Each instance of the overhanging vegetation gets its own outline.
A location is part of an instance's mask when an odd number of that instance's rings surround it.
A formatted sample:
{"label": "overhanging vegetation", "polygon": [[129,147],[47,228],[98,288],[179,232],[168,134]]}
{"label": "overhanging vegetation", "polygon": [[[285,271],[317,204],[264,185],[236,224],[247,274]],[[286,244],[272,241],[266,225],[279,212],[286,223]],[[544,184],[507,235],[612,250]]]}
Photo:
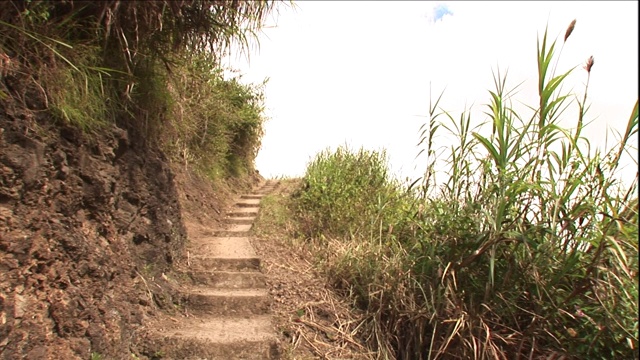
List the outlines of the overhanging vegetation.
{"label": "overhanging vegetation", "polygon": [[253,170],[253,161],[260,146],[263,122],[261,85],[245,85],[223,76],[219,58],[230,51],[246,51],[269,13],[277,6],[272,1],[104,1],[7,1],[0,9],[0,64],[1,70],[0,99],[12,101],[31,111],[47,111],[55,120],[70,123],[96,135],[105,124],[114,123],[130,131],[131,135],[144,143],[160,145],[176,160],[193,163],[206,173],[215,177],[244,174]]}

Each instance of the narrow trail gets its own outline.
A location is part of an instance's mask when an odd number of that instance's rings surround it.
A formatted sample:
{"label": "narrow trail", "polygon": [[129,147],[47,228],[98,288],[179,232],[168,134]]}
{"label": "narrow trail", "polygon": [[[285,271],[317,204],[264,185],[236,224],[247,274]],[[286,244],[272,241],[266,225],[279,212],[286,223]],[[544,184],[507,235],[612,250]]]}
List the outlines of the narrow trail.
{"label": "narrow trail", "polygon": [[226,216],[227,229],[212,229],[197,237],[189,240],[187,266],[184,272],[183,296],[186,306],[182,311],[185,315],[178,318],[173,317],[149,324],[147,331],[147,352],[152,358],[165,359],[274,359],[279,357],[281,352],[275,331],[270,306],[272,299],[268,292],[265,276],[260,269],[261,260],[249,240],[250,232],[259,210],[261,198],[278,187],[278,181],[268,180],[259,189],[248,195],[242,195]]}

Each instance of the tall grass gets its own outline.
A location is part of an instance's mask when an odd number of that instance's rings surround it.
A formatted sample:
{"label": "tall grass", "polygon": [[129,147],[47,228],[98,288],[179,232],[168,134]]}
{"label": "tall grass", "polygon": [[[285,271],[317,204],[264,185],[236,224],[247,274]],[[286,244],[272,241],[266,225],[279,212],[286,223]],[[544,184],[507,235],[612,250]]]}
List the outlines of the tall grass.
{"label": "tall grass", "polygon": [[169,111],[170,115],[163,130],[172,135],[164,137],[165,145],[178,160],[187,164],[194,164],[212,178],[219,178],[226,174],[239,176],[253,169],[253,162],[259,149],[263,132],[263,124],[266,119],[263,115],[263,88],[265,83],[257,85],[244,85],[236,78],[227,79],[223,77],[222,70],[203,57],[191,59],[192,61],[176,71],[168,83],[168,90],[175,103]]}
{"label": "tall grass", "polygon": [[[441,97],[430,108],[430,121],[420,129],[420,144],[425,144],[428,162],[423,180],[402,186],[389,179],[380,163],[360,162],[361,155],[340,150],[335,154],[320,154],[309,167],[297,203],[301,226],[312,239],[324,233],[324,265],[333,282],[370,315],[368,323],[362,325],[372,346],[379,348],[380,358],[522,359],[565,356],[580,359],[635,358],[638,346],[638,224],[637,175],[630,185],[621,181],[618,171],[624,154],[632,152],[638,129],[638,102],[633,106],[625,129],[619,135],[617,145],[609,149],[594,149],[581,134],[585,127],[588,81],[582,99],[561,91],[563,82],[577,67],[557,75],[550,68],[555,57],[556,41],[549,41],[546,31],[537,45],[539,99],[528,116],[513,109],[514,91],[507,88],[507,77],[495,72],[484,124],[473,121],[470,113],[464,111],[458,119],[438,108]],[[433,139],[440,130],[452,133],[458,141],[438,157]],[[438,168],[445,168],[447,180],[435,187],[434,177]],[[584,68],[587,79],[597,68],[590,57]],[[570,116],[575,116],[575,129],[559,126]],[[578,105],[578,115],[566,112],[574,102]],[[350,177],[342,174],[357,168],[360,174]]]}
{"label": "tall grass", "polygon": [[392,227],[393,220],[380,218],[393,213],[384,208],[400,205],[395,202],[399,192],[397,184],[390,180],[386,164],[387,160],[385,152],[368,151],[363,149],[355,152],[347,146],[340,146],[335,152],[323,151],[308,165],[304,183],[304,191],[298,194],[298,207],[308,210],[299,214],[299,221],[304,222],[305,237],[316,237],[320,235],[327,237],[341,236],[364,237],[372,236],[371,231],[380,223],[386,223]]}
{"label": "tall grass", "polygon": [[128,130],[136,142],[163,146],[174,158],[183,160],[192,156],[205,172],[222,176],[243,174],[251,171],[262,133],[262,96],[260,85],[242,85],[235,79],[221,78],[220,58],[232,51],[248,51],[267,15],[275,9],[277,3],[270,1],[171,1],[131,2],[110,0],[98,2],[74,1],[6,1],[0,9],[0,100],[11,101],[29,110],[49,113],[56,119],[99,135],[103,125],[114,123]]}

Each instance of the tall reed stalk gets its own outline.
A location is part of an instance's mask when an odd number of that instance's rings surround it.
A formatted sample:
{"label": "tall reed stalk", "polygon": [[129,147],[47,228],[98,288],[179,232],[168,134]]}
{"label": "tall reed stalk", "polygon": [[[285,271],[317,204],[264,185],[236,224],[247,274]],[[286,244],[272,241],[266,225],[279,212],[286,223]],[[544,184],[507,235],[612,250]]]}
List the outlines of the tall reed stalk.
{"label": "tall reed stalk", "polygon": [[[582,100],[561,90],[573,68],[556,75],[550,71],[556,45],[545,33],[537,44],[538,98],[529,115],[514,109],[515,88],[508,89],[506,73],[494,72],[494,85],[485,108],[488,122],[478,124],[466,110],[458,118],[438,108],[442,95],[430,107],[429,121],[418,132],[428,158],[422,184],[399,185],[382,175],[376,183],[336,175],[354,165],[366,176],[368,165],[345,153],[324,154],[311,163],[296,204],[304,221],[299,224],[312,239],[325,236],[323,264],[333,282],[370,315],[364,327],[371,345],[379,350],[379,358],[418,359],[518,359],[573,357],[579,359],[634,358],[638,347],[638,225],[637,174],[630,186],[619,179],[617,170],[629,154],[638,131],[638,101],[613,149],[592,149],[589,140],[582,135],[587,106],[588,80],[595,62],[590,57],[585,66],[587,82]],[[456,142],[439,153],[434,140],[442,129],[454,135]],[[577,103],[579,109],[573,130],[559,125],[569,115],[567,109]],[[441,167],[447,180],[436,186],[435,177]],[[330,187],[367,196],[346,196]],[[574,30],[574,21],[565,34],[565,42]],[[328,216],[341,204],[339,217]],[[300,201],[314,195],[319,201]],[[323,229],[341,229],[327,234]]]}

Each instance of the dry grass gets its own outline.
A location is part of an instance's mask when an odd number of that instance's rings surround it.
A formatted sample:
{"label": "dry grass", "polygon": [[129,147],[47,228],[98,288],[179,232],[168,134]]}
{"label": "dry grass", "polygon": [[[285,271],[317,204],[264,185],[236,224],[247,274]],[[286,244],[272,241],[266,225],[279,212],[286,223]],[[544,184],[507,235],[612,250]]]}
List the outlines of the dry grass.
{"label": "dry grass", "polygon": [[335,292],[327,283],[327,279],[319,272],[317,250],[295,238],[295,228],[287,206],[290,194],[299,187],[299,180],[281,180],[281,186],[273,193],[263,199],[260,214],[255,226],[255,235],[252,241],[262,259],[263,267],[274,303],[272,307],[279,333],[285,348],[285,359],[376,359],[377,354],[366,347],[362,338],[364,332],[365,318],[363,313],[354,309],[346,299]]}

